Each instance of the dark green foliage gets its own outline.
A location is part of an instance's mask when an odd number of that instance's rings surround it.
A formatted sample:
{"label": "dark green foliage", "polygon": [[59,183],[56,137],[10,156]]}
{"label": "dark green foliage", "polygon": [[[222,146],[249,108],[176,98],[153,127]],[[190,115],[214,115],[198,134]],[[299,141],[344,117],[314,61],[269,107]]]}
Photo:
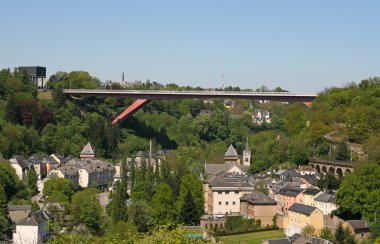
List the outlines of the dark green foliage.
{"label": "dark green foliage", "polygon": [[122,163],[121,172],[122,172],[121,181],[118,182],[116,192],[114,192],[111,196],[111,202],[107,207],[107,211],[109,216],[110,216],[114,223],[121,221],[127,222],[128,220],[128,212],[127,201],[129,198],[129,196],[127,192],[128,181],[126,164],[124,160]]}
{"label": "dark green foliage", "polygon": [[6,217],[2,215],[0,215],[0,240],[8,239],[12,232],[11,229],[12,231],[10,220]]}
{"label": "dark green foliage", "polygon": [[8,203],[6,195],[4,189],[2,185],[0,185],[0,216],[2,216],[6,217],[8,214],[8,208],[7,203]]}
{"label": "dark green foliage", "polygon": [[83,223],[90,230],[92,234],[99,234],[101,221],[100,222],[101,211],[101,207],[99,203],[98,199],[96,195],[97,191],[94,189],[89,188],[82,191],[75,193],[72,197],[71,211],[74,225],[79,225],[77,224]]}
{"label": "dark green foliage", "polygon": [[8,96],[6,105],[5,112],[7,120],[11,123],[16,124],[20,122],[20,110],[18,102],[16,99],[16,97],[13,93],[12,95]]}
{"label": "dark green foliage", "polygon": [[43,195],[48,198],[58,192],[61,193],[63,193],[69,200],[74,193],[74,187],[72,181],[68,179],[63,179],[59,178],[61,179],[51,179],[44,183]]}
{"label": "dark green foliage", "polygon": [[153,196],[151,204],[152,212],[154,218],[156,223],[159,224],[165,224],[169,222],[173,222],[175,213],[174,208],[174,198],[172,190],[169,185],[168,185],[164,183],[159,185],[155,188],[155,192]]}
{"label": "dark green foliage", "polygon": [[62,90],[63,89],[55,88],[52,93],[53,100],[54,102],[56,107],[59,108],[63,106],[65,102],[66,99],[64,94]]}
{"label": "dark green foliage", "polygon": [[326,228],[322,228],[319,235],[320,238],[331,241],[332,243],[334,240],[334,235],[332,231],[330,229]]}
{"label": "dark green foliage", "polygon": [[137,201],[132,203],[129,207],[129,216],[130,220],[136,227],[139,232],[147,232],[153,225],[153,221],[152,212],[148,204],[143,201]]}
{"label": "dark green foliage", "polygon": [[244,218],[241,216],[228,216],[226,219],[226,223],[223,232],[226,233],[242,232],[256,230],[261,228],[261,221],[259,220],[250,219]]}
{"label": "dark green foliage", "polygon": [[344,228],[342,223],[340,222],[335,232],[334,239],[335,237],[335,243],[338,244],[356,244],[354,236],[351,230],[347,227]]}
{"label": "dark green foliage", "polygon": [[326,173],[328,174],[323,174],[321,175],[321,179],[318,180],[316,184],[318,187],[326,192],[330,192],[338,189],[340,184],[340,180],[330,173]]}
{"label": "dark green foliage", "polygon": [[375,221],[374,217],[376,212],[379,210],[380,202],[379,203],[380,189],[380,166],[376,164],[365,164],[360,167],[356,169],[354,173],[345,176],[338,190],[337,195],[337,203],[340,207],[339,206],[338,212],[346,212],[354,214],[359,214],[365,219],[371,222]]}
{"label": "dark green foliage", "polygon": [[30,170],[28,173],[27,178],[27,182],[28,186],[31,191],[32,195],[35,195],[36,194],[38,189],[37,188],[37,182],[38,178],[36,172],[34,170]]}
{"label": "dark green foliage", "polygon": [[350,160],[350,150],[348,146],[345,142],[339,142],[336,149],[336,158],[334,159],[341,161],[346,161]]}
{"label": "dark green foliage", "polygon": [[4,240],[4,236],[9,235],[9,231],[11,230],[10,221],[8,217],[8,204],[6,195],[2,185],[0,185],[0,240]]}
{"label": "dark green foliage", "polygon": [[200,216],[199,211],[195,203],[191,193],[190,189],[187,189],[185,197],[183,202],[182,203],[178,218],[180,223],[183,223],[184,225],[191,226],[198,225],[200,220]]}

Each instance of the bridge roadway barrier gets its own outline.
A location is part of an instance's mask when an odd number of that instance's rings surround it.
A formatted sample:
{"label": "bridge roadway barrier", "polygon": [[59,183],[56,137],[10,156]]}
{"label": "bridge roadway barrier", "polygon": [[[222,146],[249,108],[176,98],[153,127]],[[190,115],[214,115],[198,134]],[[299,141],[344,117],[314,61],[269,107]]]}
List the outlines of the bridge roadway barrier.
{"label": "bridge roadway barrier", "polygon": [[163,90],[100,90],[78,89],[64,89],[63,93],[67,95],[80,96],[112,97],[119,98],[126,98],[141,99],[156,100],[179,99],[190,99],[197,98],[201,99],[218,98],[227,98],[243,99],[264,100],[290,102],[312,102],[317,96],[317,94],[302,94],[286,92],[258,92],[236,91],[185,91]]}

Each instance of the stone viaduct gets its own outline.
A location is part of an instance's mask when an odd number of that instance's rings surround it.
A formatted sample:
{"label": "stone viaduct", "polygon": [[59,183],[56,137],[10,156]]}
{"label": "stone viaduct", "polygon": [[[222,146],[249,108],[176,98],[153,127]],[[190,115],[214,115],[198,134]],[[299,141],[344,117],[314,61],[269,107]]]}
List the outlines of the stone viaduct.
{"label": "stone viaduct", "polygon": [[322,173],[326,173],[328,172],[337,176],[341,177],[347,174],[348,173],[352,173],[354,170],[354,166],[352,162],[335,161],[327,160],[322,160],[313,158],[309,158],[309,165],[310,165],[319,173],[324,172]]}

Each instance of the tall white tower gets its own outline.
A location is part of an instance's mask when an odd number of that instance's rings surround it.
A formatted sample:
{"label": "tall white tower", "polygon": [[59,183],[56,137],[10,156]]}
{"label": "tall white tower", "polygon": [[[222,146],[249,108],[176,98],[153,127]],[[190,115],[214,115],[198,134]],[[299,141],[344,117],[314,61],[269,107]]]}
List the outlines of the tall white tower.
{"label": "tall white tower", "polygon": [[246,139],[246,144],[245,148],[243,152],[243,165],[250,166],[251,160],[251,151],[249,150],[248,141],[248,136]]}

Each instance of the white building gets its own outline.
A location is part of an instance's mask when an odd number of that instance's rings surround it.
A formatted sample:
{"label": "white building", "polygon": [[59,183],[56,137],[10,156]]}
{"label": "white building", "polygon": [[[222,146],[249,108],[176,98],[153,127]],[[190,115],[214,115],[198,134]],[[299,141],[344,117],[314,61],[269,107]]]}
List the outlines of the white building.
{"label": "white building", "polygon": [[53,218],[47,213],[41,210],[40,210],[17,222],[16,225],[16,230],[13,234],[13,244],[36,244],[43,243],[46,238],[49,234],[49,228],[48,221]]}
{"label": "white building", "polygon": [[209,179],[204,181],[203,188],[204,188],[205,208],[205,213],[210,215],[219,213],[226,214],[233,214],[240,213],[240,198],[245,194],[249,194],[254,191],[254,187],[252,183],[248,182],[249,177],[241,175],[231,174],[224,175],[217,175],[213,176]]}
{"label": "white building", "polygon": [[16,173],[16,174],[20,180],[26,179],[26,177],[29,171],[32,167],[32,164],[27,161],[23,156],[22,156],[17,155],[10,159],[11,168],[12,167],[15,169]]}
{"label": "white building", "polygon": [[253,123],[260,125],[265,122],[266,123],[271,123],[271,119],[270,112],[266,110],[262,109],[255,109],[254,114],[253,112],[252,119]]}
{"label": "white building", "polygon": [[322,211],[324,215],[330,215],[332,211],[336,210],[338,207],[335,202],[336,199],[334,195],[329,194],[321,193],[314,199],[315,205],[318,208]]}

